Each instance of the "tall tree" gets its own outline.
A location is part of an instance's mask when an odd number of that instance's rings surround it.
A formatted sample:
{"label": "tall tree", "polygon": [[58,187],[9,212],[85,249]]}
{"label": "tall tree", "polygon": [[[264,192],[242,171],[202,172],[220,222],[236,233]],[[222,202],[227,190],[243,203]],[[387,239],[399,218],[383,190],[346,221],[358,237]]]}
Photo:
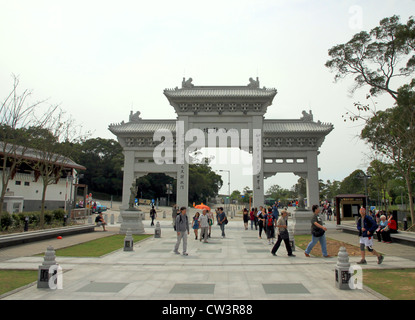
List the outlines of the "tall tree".
{"label": "tall tree", "polygon": [[383,155],[392,162],[405,180],[407,185],[412,223],[415,222],[413,198],[412,179],[412,173],[415,168],[415,89],[414,91],[415,81],[410,85],[406,85],[399,89],[399,96],[395,107],[386,109],[385,111],[378,111],[367,123],[361,134],[362,138],[366,140],[375,150]]}
{"label": "tall tree", "polygon": [[413,29],[413,19],[411,18],[406,25],[401,24],[399,16],[395,15],[391,17],[382,19],[378,26],[368,32],[364,31],[354,35],[352,39],[344,44],[337,45],[331,48],[328,53],[331,59],[327,61],[325,65],[330,69],[335,72],[335,82],[348,76],[354,76],[354,85],[352,92],[361,87],[368,86],[370,95],[376,96],[382,93],[388,93],[393,99],[397,100],[398,93],[397,88],[393,86],[392,80],[396,78],[403,78],[412,74],[414,70],[412,59],[410,53],[414,48],[411,41],[405,38],[410,36]]}
{"label": "tall tree", "polygon": [[2,212],[4,200],[9,181],[13,178],[16,172],[25,160],[24,156],[28,146],[27,142],[29,138],[25,130],[31,126],[41,126],[48,122],[56,107],[51,105],[48,110],[37,117],[35,111],[41,106],[45,104],[47,100],[31,101],[32,91],[27,89],[20,91],[19,85],[20,81],[18,76],[13,75],[13,86],[10,92],[1,103],[0,108],[0,151],[1,167],[0,165],[1,177],[0,208],[0,216]]}
{"label": "tall tree", "polygon": [[370,164],[367,170],[367,174],[371,176],[370,181],[371,186],[372,184],[372,192],[375,191],[379,192],[382,196],[385,206],[385,210],[387,210],[387,189],[389,180],[392,178],[392,172],[390,164],[381,161],[376,159],[370,162]]}
{"label": "tall tree", "polygon": [[27,145],[34,149],[32,151],[35,155],[35,160],[26,162],[40,178],[43,184],[41,205],[40,226],[44,227],[44,218],[45,206],[47,187],[52,184],[57,182],[62,177],[65,167],[71,160],[69,157],[72,149],[67,147],[72,143],[78,143],[86,137],[81,133],[82,127],[76,124],[75,120],[70,117],[66,117],[64,110],[57,110],[43,126],[30,127],[27,131],[30,137],[27,142]]}

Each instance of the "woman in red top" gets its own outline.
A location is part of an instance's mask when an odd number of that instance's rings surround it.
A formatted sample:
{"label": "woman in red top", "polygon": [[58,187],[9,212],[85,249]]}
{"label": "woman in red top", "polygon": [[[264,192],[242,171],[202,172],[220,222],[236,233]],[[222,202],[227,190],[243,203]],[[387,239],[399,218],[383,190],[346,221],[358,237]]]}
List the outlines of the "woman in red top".
{"label": "woman in red top", "polygon": [[388,226],[391,233],[397,233],[397,224],[395,220],[394,221],[392,213],[389,213],[388,222]]}

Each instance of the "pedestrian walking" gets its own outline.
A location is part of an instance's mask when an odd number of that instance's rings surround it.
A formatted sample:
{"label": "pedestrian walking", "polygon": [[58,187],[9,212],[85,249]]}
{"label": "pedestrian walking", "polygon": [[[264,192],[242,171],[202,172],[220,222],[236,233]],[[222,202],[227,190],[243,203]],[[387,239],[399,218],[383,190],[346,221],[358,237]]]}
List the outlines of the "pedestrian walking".
{"label": "pedestrian walking", "polygon": [[255,215],[254,217],[255,212],[255,208],[251,208],[250,215],[251,226],[251,230],[253,230],[253,226],[255,225],[255,229],[257,229],[257,227],[255,223]]}
{"label": "pedestrian walking", "polygon": [[289,240],[289,235],[287,227],[287,217],[288,213],[286,210],[282,210],[280,215],[276,223],[277,233],[278,238],[276,242],[271,251],[271,252],[275,257],[282,241],[284,241],[287,252],[289,257],[294,257],[296,256],[292,253],[292,249]]}
{"label": "pedestrian walking", "polygon": [[199,222],[200,213],[198,212],[196,212],[196,213],[192,220],[192,227],[194,231],[195,235],[195,240],[199,239],[198,238]]}
{"label": "pedestrian walking", "polygon": [[275,232],[275,225],[276,221],[274,220],[274,216],[272,215],[272,211],[268,211],[268,212],[264,217],[265,225],[265,229],[269,245],[274,244]]}
{"label": "pedestrian walking", "polygon": [[262,232],[264,228],[265,221],[263,212],[263,208],[264,207],[260,206],[257,215],[258,222],[259,234],[259,239],[262,239]]}
{"label": "pedestrian walking", "polygon": [[188,217],[186,213],[186,207],[181,207],[180,209],[180,213],[176,218],[175,229],[177,233],[177,241],[174,250],[175,254],[179,254],[178,250],[180,245],[180,243],[183,239],[183,255],[187,256],[188,255],[187,250],[187,237],[189,234],[189,226]]}
{"label": "pedestrian walking", "polygon": [[243,210],[243,219],[245,230],[248,230],[248,227],[249,215],[248,211],[245,207]]}
{"label": "pedestrian walking", "polygon": [[209,218],[207,214],[207,210],[205,208],[202,212],[202,216],[201,214],[199,218],[200,231],[201,229],[200,236],[200,240],[201,242],[203,237],[204,243],[207,243],[208,236],[209,222]]}
{"label": "pedestrian walking", "polygon": [[212,211],[211,213],[210,209],[207,214],[208,215],[209,229],[208,237],[210,238],[211,236],[211,230],[212,226],[214,223],[214,215]]}
{"label": "pedestrian walking", "polygon": [[156,214],[156,210],[155,210],[153,205],[150,211],[151,225],[152,226],[154,226],[154,219],[155,219],[157,215]]}
{"label": "pedestrian walking", "polygon": [[220,226],[222,234],[222,238],[225,238],[225,227],[227,223],[227,217],[221,206],[219,209],[218,207],[218,214],[217,218],[219,226]]}
{"label": "pedestrian walking", "polygon": [[311,220],[311,227],[312,239],[310,243],[308,245],[305,251],[305,256],[310,258],[309,254],[318,241],[319,242],[320,242],[322,253],[325,258],[326,258],[330,257],[327,252],[327,248],[326,241],[325,232],[327,228],[323,226],[323,222],[320,216],[319,217],[320,209],[318,205],[314,205],[312,206],[313,216]]}
{"label": "pedestrian walking", "polygon": [[357,222],[357,228],[359,231],[360,241],[359,239],[361,254],[361,260],[356,264],[367,264],[365,257],[365,247],[371,253],[377,256],[378,264],[381,264],[384,258],[380,253],[373,249],[373,238],[374,233],[378,227],[375,221],[371,216],[366,214],[366,209],[362,207],[359,211],[361,218]]}

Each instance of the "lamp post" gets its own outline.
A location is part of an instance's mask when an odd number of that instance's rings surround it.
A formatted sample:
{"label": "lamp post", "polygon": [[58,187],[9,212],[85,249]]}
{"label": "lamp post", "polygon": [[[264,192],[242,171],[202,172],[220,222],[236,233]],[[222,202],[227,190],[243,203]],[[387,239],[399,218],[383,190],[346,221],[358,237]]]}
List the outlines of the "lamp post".
{"label": "lamp post", "polygon": [[366,212],[368,212],[368,207],[369,199],[367,187],[367,179],[371,178],[373,176],[367,175],[364,173],[363,173],[356,176],[360,179],[363,179],[364,181],[365,190],[366,202],[366,208],[365,206]]}
{"label": "lamp post", "polygon": [[230,195],[231,197],[230,188],[230,170],[218,170],[221,172],[227,172],[228,174],[228,194],[229,198],[228,209],[228,213],[229,215],[230,207]]}

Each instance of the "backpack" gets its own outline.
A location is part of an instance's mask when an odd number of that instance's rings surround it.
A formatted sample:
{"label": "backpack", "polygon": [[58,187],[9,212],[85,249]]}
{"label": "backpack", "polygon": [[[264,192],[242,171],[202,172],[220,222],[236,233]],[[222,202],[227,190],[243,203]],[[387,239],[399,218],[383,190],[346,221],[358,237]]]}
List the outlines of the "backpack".
{"label": "backpack", "polygon": [[272,216],[268,215],[267,226],[272,226],[273,225],[273,221]]}

